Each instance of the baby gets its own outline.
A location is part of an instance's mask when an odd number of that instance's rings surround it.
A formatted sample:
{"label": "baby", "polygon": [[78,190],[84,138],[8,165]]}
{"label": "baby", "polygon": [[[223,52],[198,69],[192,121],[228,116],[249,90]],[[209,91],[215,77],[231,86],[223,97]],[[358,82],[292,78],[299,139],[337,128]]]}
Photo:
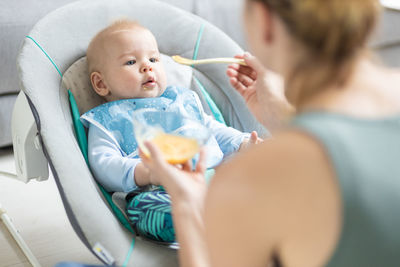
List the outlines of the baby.
{"label": "baby", "polygon": [[91,41],[87,50],[87,58],[91,84],[96,93],[105,99],[106,103],[94,108],[81,116],[81,120],[88,129],[88,152],[90,166],[97,180],[110,192],[129,192],[152,183],[150,174],[139,158],[137,144],[133,134],[133,127],[132,118],[135,111],[145,108],[151,108],[179,113],[197,120],[210,129],[213,135],[206,144],[207,152],[207,167],[211,168],[216,166],[227,156],[251,143],[256,143],[260,140],[255,132],[250,135],[224,125],[216,121],[204,112],[196,93],[190,90],[173,86],[167,86],[166,74],[162,64],[156,40],[151,32],[137,23],[127,20],[121,20],[112,24],[97,34]]}

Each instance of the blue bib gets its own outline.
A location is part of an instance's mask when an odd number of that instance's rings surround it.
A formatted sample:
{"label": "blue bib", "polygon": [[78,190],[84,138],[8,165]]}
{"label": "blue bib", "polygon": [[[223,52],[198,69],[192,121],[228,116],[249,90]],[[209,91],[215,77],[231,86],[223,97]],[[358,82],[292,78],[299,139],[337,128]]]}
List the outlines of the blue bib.
{"label": "blue bib", "polygon": [[[152,109],[171,112],[177,112],[183,116],[198,120],[200,123],[204,123],[203,110],[197,95],[191,90],[173,86],[169,86],[160,97],[150,98],[126,99],[108,102],[90,110],[81,116],[81,120],[84,126],[88,128],[90,124],[92,124],[104,131],[108,135],[118,144],[123,156],[134,157],[138,157],[138,145],[134,135],[134,131],[133,116],[134,112],[143,109]],[[208,151],[211,148],[208,159],[208,165],[216,166],[222,160],[223,156],[222,152],[219,148],[218,144],[213,136],[207,143]],[[156,124],[161,122],[154,121]]]}

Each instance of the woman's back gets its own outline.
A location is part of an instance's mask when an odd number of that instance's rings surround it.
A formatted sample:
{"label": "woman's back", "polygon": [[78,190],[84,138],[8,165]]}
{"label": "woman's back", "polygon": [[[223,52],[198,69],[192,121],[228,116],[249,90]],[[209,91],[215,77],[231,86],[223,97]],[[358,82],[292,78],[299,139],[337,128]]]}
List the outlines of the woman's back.
{"label": "woman's back", "polygon": [[342,221],[340,238],[332,258],[327,266],[397,266],[400,261],[400,254],[397,253],[400,247],[400,232],[397,228],[400,224],[400,212],[398,212],[397,204],[400,200],[400,114],[383,119],[360,119],[334,113],[318,112],[301,114],[293,121],[293,125],[308,133],[318,141],[324,148],[335,171],[335,175],[338,180],[342,203]]}

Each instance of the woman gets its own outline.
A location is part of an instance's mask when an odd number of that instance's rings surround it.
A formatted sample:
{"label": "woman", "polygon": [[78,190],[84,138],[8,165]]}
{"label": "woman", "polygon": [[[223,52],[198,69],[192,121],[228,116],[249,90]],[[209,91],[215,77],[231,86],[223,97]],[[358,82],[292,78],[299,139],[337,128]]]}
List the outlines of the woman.
{"label": "woman", "polygon": [[365,46],[379,16],[379,3],[375,0],[246,0],[245,21],[251,48],[260,61],[247,53],[244,57],[248,67],[230,66],[228,70],[232,85],[240,92],[256,117],[268,127],[270,117],[289,110],[282,105],[270,112],[270,107],[282,102],[282,96],[268,88],[268,74],[264,66],[282,75],[285,82],[285,96],[296,109],[296,115],[284,129],[276,133],[273,139],[242,153],[219,168],[207,191],[203,180],[204,158],[193,172],[187,164],[181,170],[166,164],[158,150],[150,143],[146,143],[153,157],[143,160],[159,183],[165,186],[172,199],[174,224],[181,247],[180,252],[181,266],[266,266],[273,261],[278,266],[400,266],[400,230],[400,213],[397,206],[400,200],[400,91],[397,87],[400,83],[400,73],[375,64],[369,59]]}

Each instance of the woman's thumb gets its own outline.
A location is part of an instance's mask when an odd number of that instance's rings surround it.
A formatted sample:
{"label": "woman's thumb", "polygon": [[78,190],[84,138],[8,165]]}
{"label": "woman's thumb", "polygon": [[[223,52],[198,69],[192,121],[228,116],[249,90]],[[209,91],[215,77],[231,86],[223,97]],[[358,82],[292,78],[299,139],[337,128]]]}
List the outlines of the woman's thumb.
{"label": "woman's thumb", "polygon": [[265,68],[261,62],[254,56],[248,52],[245,52],[243,57],[246,64],[258,73],[258,74],[265,71]]}
{"label": "woman's thumb", "polygon": [[196,171],[202,173],[204,173],[206,170],[206,152],[205,148],[201,148],[200,151],[199,159],[196,166]]}
{"label": "woman's thumb", "polygon": [[150,154],[151,159],[152,159],[156,162],[160,164],[165,162],[165,160],[161,152],[155,144],[149,141],[145,141],[144,144],[145,146],[148,150]]}

